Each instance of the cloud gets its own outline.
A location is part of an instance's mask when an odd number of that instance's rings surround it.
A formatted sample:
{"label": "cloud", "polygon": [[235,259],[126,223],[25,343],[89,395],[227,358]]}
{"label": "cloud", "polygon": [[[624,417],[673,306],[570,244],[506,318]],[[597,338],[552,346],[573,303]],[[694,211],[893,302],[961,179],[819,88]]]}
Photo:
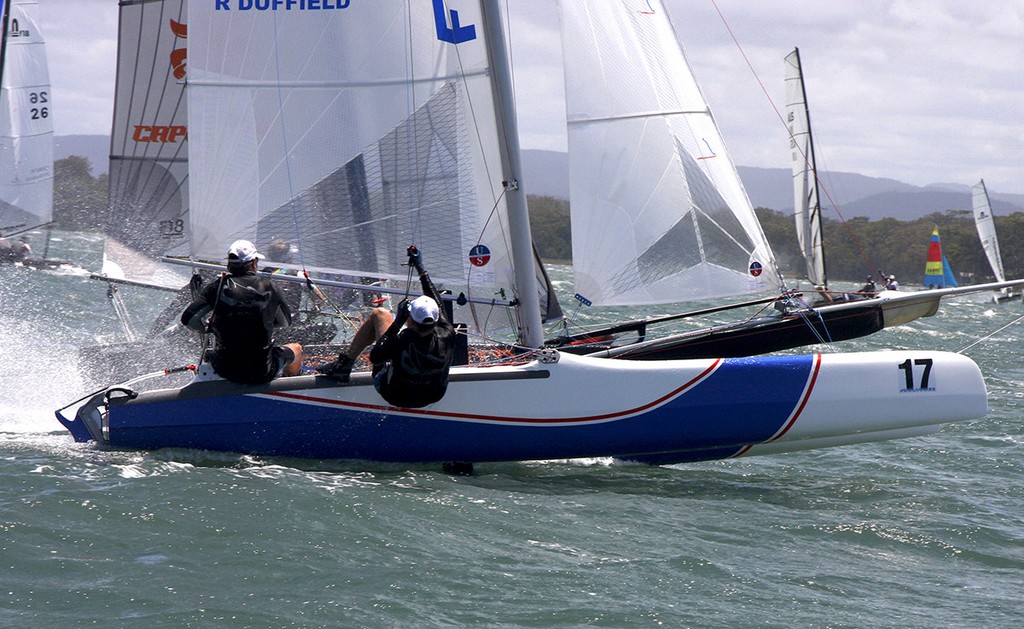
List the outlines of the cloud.
{"label": "cloud", "polygon": [[[940,182],[971,184],[983,176],[993,192],[1024,192],[1024,3],[964,3],[959,0],[861,0],[857,2],[714,0],[665,0],[693,68],[738,165],[788,168],[785,129],[772,106],[782,108],[782,58],[795,46],[801,48],[816,139],[827,168],[895,179],[921,185]],[[66,3],[48,0],[37,5],[48,46],[58,134],[109,133],[115,68],[117,4],[114,0],[78,0]],[[516,0],[511,3],[511,31],[523,147],[565,150],[564,92],[555,0]]]}
{"label": "cloud", "polygon": [[969,184],[982,177],[998,192],[1024,192],[1019,171],[1024,160],[1024,100],[1021,65],[1024,61],[1024,5],[1016,3],[993,8],[945,0],[926,3],[872,0],[853,3],[826,3],[785,0],[769,3],[717,0],[729,29],[707,1],[668,0],[678,31],[737,163],[755,166],[785,166],[783,154],[772,148],[780,145],[778,122],[765,96],[752,87],[757,82],[728,33],[730,29],[774,103],[782,103],[781,59],[794,45],[801,48],[816,139],[823,154],[832,157],[826,167],[920,184],[947,182]]}
{"label": "cloud", "polygon": [[117,44],[117,3],[103,0],[77,0],[73,2],[42,1],[37,5],[36,16],[47,45],[47,53],[54,104],[54,128],[57,135],[84,134],[110,134]]}

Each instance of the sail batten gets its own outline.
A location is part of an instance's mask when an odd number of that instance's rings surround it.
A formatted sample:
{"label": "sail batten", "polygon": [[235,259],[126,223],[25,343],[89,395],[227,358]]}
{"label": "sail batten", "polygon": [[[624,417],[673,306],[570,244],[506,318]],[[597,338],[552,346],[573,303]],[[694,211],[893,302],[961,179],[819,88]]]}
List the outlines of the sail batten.
{"label": "sail batten", "polygon": [[710,115],[710,109],[692,109],[688,110],[674,110],[668,111],[664,110],[640,112],[629,114],[602,116],[591,116],[587,117],[576,114],[571,115],[566,119],[569,125],[603,122],[611,122],[623,120],[628,120],[637,118],[648,119],[680,115],[684,116],[689,115]]}
{"label": "sail batten", "polygon": [[417,84],[443,83],[470,77],[484,77],[488,75],[485,69],[479,71],[462,74],[442,75],[427,78],[411,79],[398,78],[387,80],[361,81],[292,81],[258,80],[237,81],[207,80],[198,79],[189,81],[190,85],[207,87],[236,88],[240,87],[255,88],[319,89],[336,89],[374,87],[382,87]]}

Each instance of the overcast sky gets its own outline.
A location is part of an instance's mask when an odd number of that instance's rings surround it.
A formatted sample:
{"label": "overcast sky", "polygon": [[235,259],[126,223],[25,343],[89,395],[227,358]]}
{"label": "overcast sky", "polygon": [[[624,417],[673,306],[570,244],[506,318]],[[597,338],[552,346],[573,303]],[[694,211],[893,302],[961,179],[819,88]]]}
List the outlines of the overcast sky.
{"label": "overcast sky", "polygon": [[[735,161],[740,165],[789,168],[786,132],[774,109],[783,107],[783,57],[797,45],[801,52],[821,168],[891,178],[918,185],[937,183],[971,184],[984,177],[991,192],[1024,193],[1024,0],[969,2],[957,0],[666,0],[677,30]],[[57,135],[110,133],[117,26],[117,0],[39,0],[40,26],[47,41]],[[566,150],[560,44],[554,0],[512,0],[512,32],[523,148]]]}

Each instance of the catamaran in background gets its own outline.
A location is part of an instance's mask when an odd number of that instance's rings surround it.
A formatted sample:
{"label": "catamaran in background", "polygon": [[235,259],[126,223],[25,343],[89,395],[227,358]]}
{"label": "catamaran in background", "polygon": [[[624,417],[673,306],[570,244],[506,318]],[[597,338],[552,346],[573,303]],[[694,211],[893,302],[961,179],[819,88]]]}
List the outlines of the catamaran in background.
{"label": "catamaran in background", "polygon": [[[118,51],[109,166],[108,208],[100,223],[104,238],[103,268],[91,277],[107,282],[109,295],[126,341],[82,348],[78,356],[90,381],[178,365],[194,360],[200,351],[198,337],[178,325],[177,317],[189,301],[189,272],[158,262],[163,255],[187,255],[189,247],[187,106],[184,89],[187,49],[186,0],[119,3]],[[146,291],[148,298],[167,302],[165,312],[142,331],[119,290],[126,285]]]}
{"label": "catamaran in background", "polygon": [[[785,56],[786,108],[793,173],[796,228],[812,291],[786,291],[770,248],[669,19],[663,11],[648,11],[644,25],[619,20],[615,2],[562,9],[562,26],[568,120],[574,280],[578,298],[589,306],[646,305],[756,293],[769,296],[749,302],[569,332],[547,342],[567,352],[640,360],[751,355],[857,338],[935,314],[943,297],[993,289],[990,285],[927,293],[884,291],[867,294],[829,290],[826,271],[818,177],[799,50]],[[647,339],[648,328],[682,318],[750,306],[763,308],[755,315],[730,324]]]}
{"label": "catamaran in background", "polygon": [[28,232],[51,222],[53,210],[53,132],[52,97],[44,38],[33,18],[38,4],[33,0],[2,0],[0,4],[3,31],[0,35],[0,241],[0,262],[16,262],[27,266],[48,267],[66,264],[64,260],[50,260],[45,254],[48,235],[43,246],[33,241]]}
{"label": "catamaran in background", "polygon": [[[564,3],[561,14],[568,118],[574,286],[585,303],[601,306],[658,304],[760,293],[762,299],[728,307],[758,305],[767,311],[732,324],[644,340],[648,326],[710,311],[706,310],[632,322],[566,335],[549,343],[569,351],[624,359],[657,360],[693,357],[744,356],[864,336],[884,327],[874,295],[837,295],[827,303],[786,292],[772,253],[707,102],[698,85],[667,14],[662,9],[646,13],[643,20],[621,20],[621,14],[632,10],[614,3]],[[798,160],[806,183],[810,138],[806,122],[793,135],[806,146]],[[801,84],[786,83],[789,102],[806,116]],[[641,336],[641,342],[616,337],[631,333]],[[806,212],[807,194],[796,192]]]}
{"label": "catamaran in background", "polygon": [[928,248],[923,284],[928,289],[940,289],[957,287],[958,283],[945,255],[942,250],[938,227],[935,226],[931,235]]}
{"label": "catamaran in background", "polygon": [[[391,407],[380,400],[367,373],[355,373],[347,384],[312,375],[281,378],[262,386],[237,385],[220,379],[205,367],[195,381],[185,387],[140,393],[130,384],[115,385],[57,413],[76,440],[130,448],[186,447],[266,455],[413,462],[467,462],[608,456],[668,463],[797,450],[925,434],[945,423],[984,416],[987,393],[978,366],[962,355],[924,350],[646,362],[578,356],[543,348],[540,301],[520,161],[510,66],[501,17],[502,0],[378,0],[331,11],[215,11],[211,2],[190,2],[189,88],[191,256],[197,259],[219,259],[231,241],[242,236],[261,242],[288,229],[305,266],[348,275],[411,282],[403,264],[406,245],[418,244],[436,282],[456,294],[455,319],[489,347],[512,343],[516,352],[453,368],[445,399],[420,410]],[[633,3],[616,3],[611,22],[661,38],[667,23]],[[565,2],[563,12],[585,11],[584,3]],[[705,244],[733,248],[733,243],[713,238]],[[689,220],[708,223],[710,210]],[[663,13],[661,1],[641,3]]]}
{"label": "catamaran in background", "polygon": [[[972,188],[972,202],[974,219],[983,248],[997,282],[1005,281],[1005,275],[997,237],[993,213],[984,180],[980,180]],[[993,299],[995,303],[1002,303],[1021,298],[1021,291],[1008,288],[1004,288],[994,292]]]}

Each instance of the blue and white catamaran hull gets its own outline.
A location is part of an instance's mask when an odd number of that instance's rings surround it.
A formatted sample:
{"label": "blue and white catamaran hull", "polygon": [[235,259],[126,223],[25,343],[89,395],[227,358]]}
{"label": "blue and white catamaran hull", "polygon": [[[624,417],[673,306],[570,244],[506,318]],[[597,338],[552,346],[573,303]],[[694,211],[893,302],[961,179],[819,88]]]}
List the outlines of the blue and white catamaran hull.
{"label": "blue and white catamaran hull", "polygon": [[114,387],[82,403],[74,416],[59,411],[57,416],[79,442],[93,440],[112,447],[137,449],[192,448],[272,456],[405,462],[475,462],[611,456],[660,463],[728,458],[762,451],[774,453],[919,434],[944,423],[980,418],[987,413],[986,388],[976,363],[956,353],[907,351],[650,362],[617,361],[547,352],[540,359],[516,366],[453,367],[449,389],[442,401],[420,410],[389,407],[374,390],[367,374],[353,374],[351,383],[341,384],[320,376],[285,377],[263,386],[243,386],[220,380],[194,382],[182,388],[139,393]]}

